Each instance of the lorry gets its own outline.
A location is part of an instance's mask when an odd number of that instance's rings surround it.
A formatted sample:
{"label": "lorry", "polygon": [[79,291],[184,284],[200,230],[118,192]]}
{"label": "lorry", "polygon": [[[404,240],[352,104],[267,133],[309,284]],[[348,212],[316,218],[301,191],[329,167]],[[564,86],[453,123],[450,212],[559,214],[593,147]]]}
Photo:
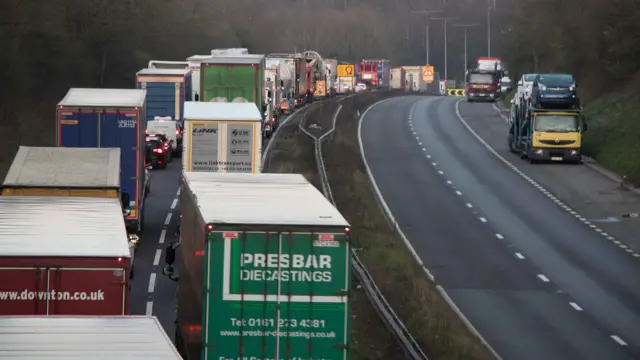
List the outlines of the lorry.
{"label": "lorry", "polygon": [[264,89],[264,75],[265,59],[264,55],[236,55],[232,56],[216,56],[202,61],[200,73],[201,73],[200,93],[201,101],[208,102],[239,102],[241,101],[254,103],[263,115],[269,111],[263,95]]}
{"label": "lorry", "polygon": [[280,98],[276,101],[277,107],[281,113],[286,115],[291,114],[295,106],[295,92],[296,94],[295,79],[296,75],[295,70],[295,63],[294,59],[266,57],[266,62],[278,62],[278,74],[280,90],[279,91]]}
{"label": "lorry", "polygon": [[270,121],[270,126],[274,131],[277,127],[279,118],[281,114],[280,107],[283,96],[282,92],[283,88],[281,85],[280,76],[280,61],[276,59],[265,59],[264,83],[265,82],[264,96],[268,105],[270,112],[266,121]]}
{"label": "lorry", "polygon": [[84,359],[118,359],[123,360],[142,359],[183,360],[164,331],[157,318],[144,316],[111,316],[107,317],[95,316],[78,317],[66,316],[47,317],[37,316],[13,316],[11,317],[0,317],[0,326],[3,330],[0,340],[0,357],[19,359],[35,358]]}
{"label": "lorry", "polygon": [[427,85],[422,76],[422,66],[402,66],[405,74],[404,82],[407,84],[406,87],[409,91],[416,92],[426,92]]}
{"label": "lorry", "polygon": [[373,60],[363,59],[360,64],[364,65],[362,69],[366,69],[366,65],[375,64],[376,73],[374,81],[371,83],[380,88],[388,88],[390,84],[390,64],[389,60],[381,59],[377,60]]}
{"label": "lorry", "polygon": [[0,271],[3,280],[0,286],[0,316],[15,315],[129,315],[129,284],[132,250],[129,246],[119,199],[107,198],[40,196],[0,196],[0,250]]}
{"label": "lorry", "polygon": [[325,80],[325,74],[324,63],[322,57],[317,52],[308,50],[310,51],[306,51],[302,54],[306,62],[306,75],[307,89],[313,93],[316,91],[316,82]]}
{"label": "lorry", "polygon": [[136,88],[147,90],[146,103],[146,121],[152,120],[156,117],[165,117],[169,116],[174,120],[180,123],[183,121],[184,101],[191,101],[192,90],[191,77],[191,70],[187,69],[142,69],[136,75]]}
{"label": "lorry", "polygon": [[213,57],[210,55],[192,55],[186,59],[189,65],[189,68],[191,71],[192,97],[191,96],[192,101],[200,101],[200,94],[199,96],[200,88],[200,71],[201,63],[203,60]]}
{"label": "lorry", "polygon": [[248,55],[249,53],[248,49],[246,48],[218,48],[220,49],[215,49],[211,50],[211,55],[214,56],[227,56],[244,55]]}
{"label": "lorry", "polygon": [[261,115],[254,103],[219,103],[187,102],[185,112],[185,129],[183,137],[183,158],[182,167],[184,171],[201,172],[245,172],[256,173],[260,171],[262,144],[262,120]]}
{"label": "lorry", "polygon": [[468,71],[466,75],[466,98],[468,102],[483,100],[495,102],[498,99],[501,92],[499,84],[500,80],[494,71],[481,70],[475,69],[477,70]]}
{"label": "lorry", "polygon": [[359,82],[365,83],[371,87],[378,87],[378,64],[374,63],[359,63],[357,67],[357,78]]}
{"label": "lorry", "polygon": [[164,274],[178,282],[176,324],[176,347],[184,358],[190,360],[249,359],[349,359],[351,274],[350,225],[332,204],[300,174],[241,174],[184,172],[181,177],[181,236],[178,264],[179,278],[174,271],[178,243],[171,244],[166,248]]}
{"label": "lorry", "polygon": [[126,219],[127,227],[132,233],[139,234],[144,230],[144,216],[147,181],[145,161],[146,99],[147,89],[107,89],[71,88],[63,99],[57,104],[56,115],[56,144],[60,147],[83,148],[120,148],[121,154],[120,182],[122,197],[129,200]]}
{"label": "lorry", "polygon": [[324,59],[325,75],[326,81],[327,81],[326,85],[328,90],[336,88],[337,76],[337,69],[338,61],[334,59]]}
{"label": "lorry", "polygon": [[406,85],[405,76],[405,71],[403,67],[397,67],[390,70],[390,88],[396,90],[406,89],[405,88],[405,83]]}
{"label": "lorry", "polygon": [[308,88],[307,83],[307,72],[306,61],[301,54],[291,54],[273,53],[268,55],[269,58],[277,58],[284,59],[284,63],[290,68],[293,68],[294,76],[293,82],[294,90],[294,107],[299,107],[307,103],[306,92]]}
{"label": "lorry", "polygon": [[529,103],[527,107],[520,110],[513,103],[510,116],[510,125],[508,137],[508,143],[511,152],[519,154],[522,159],[526,159],[531,163],[542,161],[580,163],[582,158],[581,151],[582,135],[587,129],[586,119],[582,114],[582,108],[572,109],[545,109]]}

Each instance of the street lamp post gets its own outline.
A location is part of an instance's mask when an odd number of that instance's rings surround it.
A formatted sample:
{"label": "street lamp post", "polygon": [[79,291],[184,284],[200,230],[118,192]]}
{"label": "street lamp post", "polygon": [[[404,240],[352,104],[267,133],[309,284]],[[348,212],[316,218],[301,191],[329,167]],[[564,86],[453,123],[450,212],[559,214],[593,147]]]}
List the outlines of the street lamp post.
{"label": "street lamp post", "polygon": [[489,4],[487,8],[487,45],[488,47],[487,56],[491,56],[491,10],[495,11],[496,5],[496,0],[488,0]]}
{"label": "street lamp post", "polygon": [[464,61],[465,75],[468,68],[468,64],[467,45],[467,31],[469,27],[472,27],[479,26],[479,24],[453,24],[454,27],[462,27],[464,30]]}
{"label": "street lamp post", "polygon": [[442,12],[444,10],[422,10],[418,11],[416,10],[412,10],[412,13],[420,14],[424,14],[425,16],[425,28],[426,54],[426,64],[424,65],[431,65],[430,61],[429,53],[430,51],[429,20],[429,14]]}
{"label": "street lamp post", "polygon": [[445,73],[445,80],[448,80],[448,61],[447,56],[448,58],[447,51],[447,30],[448,26],[447,25],[449,20],[455,20],[459,18],[457,17],[445,17],[441,18],[432,18],[432,20],[442,20],[444,25],[444,59],[445,65],[444,63]]}

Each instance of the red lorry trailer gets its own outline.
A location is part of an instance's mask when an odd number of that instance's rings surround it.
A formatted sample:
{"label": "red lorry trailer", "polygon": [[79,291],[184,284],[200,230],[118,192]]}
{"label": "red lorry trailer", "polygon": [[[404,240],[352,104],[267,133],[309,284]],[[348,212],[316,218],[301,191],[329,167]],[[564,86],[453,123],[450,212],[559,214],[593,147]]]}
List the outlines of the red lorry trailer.
{"label": "red lorry trailer", "polygon": [[378,67],[379,67],[377,63],[368,63],[362,62],[358,64],[358,69],[359,80],[362,82],[367,82],[376,87],[379,85],[378,78]]}
{"label": "red lorry trailer", "polygon": [[112,198],[16,196],[0,196],[0,286],[0,316],[13,315],[129,315],[129,275],[132,250],[129,245],[120,200]]}

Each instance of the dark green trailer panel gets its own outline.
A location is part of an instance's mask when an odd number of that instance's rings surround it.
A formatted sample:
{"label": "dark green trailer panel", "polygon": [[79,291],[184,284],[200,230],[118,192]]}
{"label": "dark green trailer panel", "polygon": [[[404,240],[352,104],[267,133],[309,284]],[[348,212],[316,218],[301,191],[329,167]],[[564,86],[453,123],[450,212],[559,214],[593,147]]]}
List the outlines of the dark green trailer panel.
{"label": "dark green trailer panel", "polygon": [[349,360],[351,251],[348,240],[349,224],[318,190],[301,175],[283,174],[183,173],[181,199],[181,255],[176,343],[185,359],[308,359]]}

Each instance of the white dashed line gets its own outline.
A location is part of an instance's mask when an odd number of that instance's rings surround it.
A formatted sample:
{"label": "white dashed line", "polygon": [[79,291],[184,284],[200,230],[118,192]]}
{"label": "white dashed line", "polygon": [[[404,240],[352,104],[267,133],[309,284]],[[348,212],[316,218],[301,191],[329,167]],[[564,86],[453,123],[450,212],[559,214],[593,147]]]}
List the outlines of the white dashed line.
{"label": "white dashed line", "polygon": [[153,266],[158,266],[159,264],[162,253],[162,249],[157,249],[154,257]]}
{"label": "white dashed line", "polygon": [[153,310],[153,303],[152,301],[148,301],[146,305],[146,310],[145,312],[146,316],[152,316]]}
{"label": "white dashed line", "polygon": [[488,222],[487,221],[484,217],[480,217],[479,220],[484,223]]}
{"label": "white dashed line", "polygon": [[177,197],[176,199],[174,199],[170,207],[170,209],[173,209],[171,210],[175,209],[176,205],[177,206],[178,201]]}
{"label": "white dashed line", "polygon": [[550,281],[546,276],[542,274],[539,274],[536,276],[544,282],[550,282]]}
{"label": "white dashed line", "polygon": [[168,213],[166,219],[164,223],[164,225],[169,225],[172,217],[172,213]]}
{"label": "white dashed line", "polygon": [[[466,121],[462,116],[460,112],[459,105],[462,100],[456,102],[455,111],[458,118],[464,127],[490,152],[498,159],[540,191],[560,207],[575,217],[597,233],[601,234],[608,240],[612,241],[617,245],[616,239],[597,227],[561,201],[512,163],[501,155],[486,142]],[[619,246],[624,250],[636,258],[640,258],[640,256],[632,250],[630,250],[626,247],[622,248],[619,244]],[[504,119],[505,117],[501,114]]]}
{"label": "white dashed line", "polygon": [[437,166],[437,165],[434,161],[432,164],[433,166]]}
{"label": "white dashed line", "polygon": [[616,335],[611,335],[611,338],[617,343],[622,346],[627,346],[628,344],[619,337]]}
{"label": "white dashed line", "polygon": [[166,229],[163,229],[161,232],[159,240],[159,244],[163,244],[165,240],[167,231]]}
{"label": "white dashed line", "polygon": [[426,154],[427,158],[429,158],[430,160],[431,157],[432,156],[427,154],[427,156]]}
{"label": "white dashed line", "polygon": [[156,273],[151,273],[148,288],[148,293],[153,293],[155,288],[156,278]]}
{"label": "white dashed line", "polygon": [[457,190],[455,191],[458,196],[461,196],[463,194],[459,191]]}
{"label": "white dashed line", "polygon": [[570,306],[574,308],[577,311],[583,311],[583,310],[577,303],[573,302],[569,302]]}
{"label": "white dashed line", "polygon": [[449,180],[447,180],[446,183],[450,185],[453,183]]}
{"label": "white dashed line", "polygon": [[466,203],[466,206],[469,208],[473,208],[473,205],[469,203]]}
{"label": "white dashed line", "polygon": [[495,234],[495,235],[498,239],[502,240],[504,239],[503,235],[499,234]]}
{"label": "white dashed line", "polygon": [[444,172],[440,170],[439,169],[438,174],[443,175],[444,173]]}
{"label": "white dashed line", "polygon": [[181,189],[178,189],[177,192],[176,196],[178,196],[179,198],[181,191]]}
{"label": "white dashed line", "polygon": [[523,260],[521,259],[525,259],[525,257],[520,253],[516,252],[515,255],[517,258]]}

